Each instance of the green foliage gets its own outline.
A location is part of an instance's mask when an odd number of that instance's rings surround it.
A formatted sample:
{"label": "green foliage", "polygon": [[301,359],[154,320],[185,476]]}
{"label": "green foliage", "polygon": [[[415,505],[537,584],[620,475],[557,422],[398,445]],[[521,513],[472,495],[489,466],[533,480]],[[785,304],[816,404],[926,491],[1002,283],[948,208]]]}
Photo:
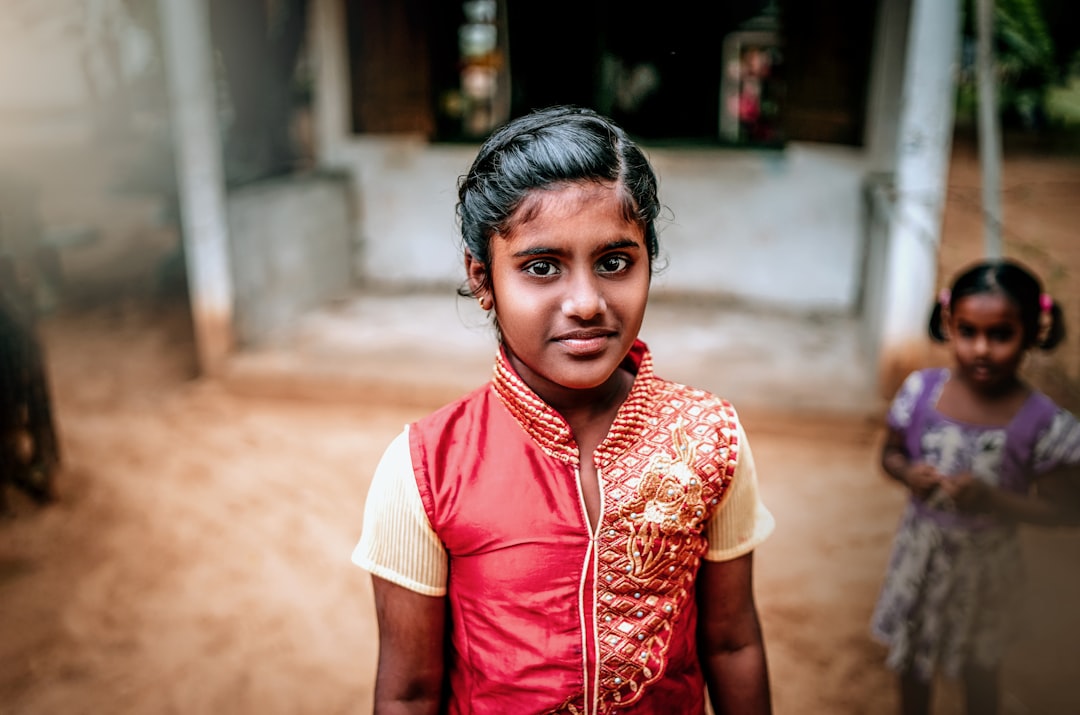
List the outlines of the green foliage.
{"label": "green foliage", "polygon": [[1054,43],[1048,31],[1039,0],[996,0],[994,17],[995,27],[995,42],[999,68],[1004,78],[1015,77],[1030,73],[1049,79],[1055,78],[1057,71],[1054,61]]}
{"label": "green foliage", "polygon": [[[1045,123],[1047,94],[1050,87],[1064,77],[1066,71],[1056,65],[1054,43],[1045,19],[1043,4],[1038,0],[994,0],[994,48],[998,82],[999,105],[1004,124],[1035,128]],[[964,64],[959,80],[957,106],[958,119],[963,122],[974,115],[977,99],[975,57],[977,32],[975,0],[965,0],[964,47]]]}
{"label": "green foliage", "polygon": [[1051,87],[1047,94],[1047,113],[1053,122],[1057,123],[1066,128],[1075,127],[1080,127],[1080,72],[1074,72],[1068,80],[1060,85]]}

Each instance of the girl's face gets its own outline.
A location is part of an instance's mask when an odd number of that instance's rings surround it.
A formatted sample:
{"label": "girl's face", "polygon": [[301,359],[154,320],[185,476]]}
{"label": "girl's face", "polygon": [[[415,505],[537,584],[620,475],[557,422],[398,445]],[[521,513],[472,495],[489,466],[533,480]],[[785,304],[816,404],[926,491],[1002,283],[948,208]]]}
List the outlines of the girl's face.
{"label": "girl's face", "polygon": [[979,392],[992,394],[996,389],[1010,386],[1014,381],[1026,348],[1026,342],[1019,309],[1011,299],[999,292],[965,296],[953,302],[948,321],[949,340],[952,344],[961,377]]}
{"label": "girl's face", "polygon": [[[487,288],[479,297],[492,301],[505,348],[513,367],[536,393],[553,405],[574,398],[574,392],[610,386],[619,365],[637,337],[644,316],[651,275],[643,228],[626,219],[614,184],[582,183],[533,192],[519,208],[509,234],[492,237]],[[484,267],[467,258],[466,265],[475,292],[483,275]]]}

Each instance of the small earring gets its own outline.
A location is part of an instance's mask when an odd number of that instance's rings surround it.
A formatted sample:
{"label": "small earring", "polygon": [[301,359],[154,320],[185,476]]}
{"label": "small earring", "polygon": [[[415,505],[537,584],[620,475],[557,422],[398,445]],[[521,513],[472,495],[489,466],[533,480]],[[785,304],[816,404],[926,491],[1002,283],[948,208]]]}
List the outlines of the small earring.
{"label": "small earring", "polygon": [[486,311],[490,310],[490,304],[485,296],[478,296],[477,300],[481,310]]}
{"label": "small earring", "polygon": [[1053,318],[1052,311],[1054,303],[1053,298],[1044,292],[1040,297],[1040,311],[1038,325],[1037,343],[1041,345],[1046,341],[1049,336],[1053,326]]}

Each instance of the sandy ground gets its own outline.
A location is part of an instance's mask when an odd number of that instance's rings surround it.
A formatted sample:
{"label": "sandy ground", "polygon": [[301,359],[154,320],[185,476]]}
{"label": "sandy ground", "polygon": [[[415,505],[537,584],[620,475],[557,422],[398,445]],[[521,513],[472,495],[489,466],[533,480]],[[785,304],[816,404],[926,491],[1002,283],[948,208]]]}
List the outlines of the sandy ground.
{"label": "sandy ground", "polygon": [[[417,404],[316,402],[247,397],[194,377],[192,333],[182,301],[150,301],[136,289],[55,313],[43,324],[65,464],[57,479],[59,502],[41,510],[12,493],[17,517],[0,524],[0,714],[38,715],[61,713],[369,713],[376,638],[369,579],[347,561],[359,531],[368,478],[385,444],[404,424],[432,407]],[[875,467],[880,428],[876,419],[743,409],[767,500],[780,527],[756,555],[756,589],[766,635],[777,714],[894,712],[894,682],[866,628],[904,496]],[[1030,570],[1027,630],[1008,661],[1004,680],[1006,713],[1062,715],[1079,712],[1080,534],[1029,530],[1023,532]],[[1010,197],[1052,175],[1054,191],[1024,194],[1035,207],[1017,236],[1061,236],[1062,243],[1030,255],[1068,256],[1054,280],[1080,331],[1074,231],[1080,173],[1076,162],[1047,157],[1012,165]],[[979,237],[960,198],[972,188],[969,164],[954,169],[943,267],[965,263]],[[940,713],[959,712],[956,689],[947,683],[939,692]],[[1056,358],[1042,373],[1075,371],[1077,363]]]}

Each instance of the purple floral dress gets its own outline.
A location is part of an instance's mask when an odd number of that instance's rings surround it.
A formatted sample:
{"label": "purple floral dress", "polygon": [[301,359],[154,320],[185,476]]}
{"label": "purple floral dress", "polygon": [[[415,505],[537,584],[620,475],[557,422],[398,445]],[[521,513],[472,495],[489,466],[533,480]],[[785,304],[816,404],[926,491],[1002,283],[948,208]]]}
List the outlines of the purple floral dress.
{"label": "purple floral dress", "polygon": [[[1020,604],[1023,567],[1015,525],[988,515],[960,514],[941,492],[924,501],[909,499],[895,539],[885,579],[871,622],[872,633],[889,647],[887,666],[930,680],[938,670],[951,677],[959,676],[968,664],[990,669],[998,664],[1013,633]],[[972,425],[940,415],[935,406],[950,373],[947,369],[927,369],[910,374],[893,401],[887,418],[888,426],[904,433],[911,460],[928,462],[944,475],[967,473],[998,488],[1026,494],[1039,476],[1060,467],[1080,464],[1080,422],[1045,395],[1035,390],[1007,426]]]}

